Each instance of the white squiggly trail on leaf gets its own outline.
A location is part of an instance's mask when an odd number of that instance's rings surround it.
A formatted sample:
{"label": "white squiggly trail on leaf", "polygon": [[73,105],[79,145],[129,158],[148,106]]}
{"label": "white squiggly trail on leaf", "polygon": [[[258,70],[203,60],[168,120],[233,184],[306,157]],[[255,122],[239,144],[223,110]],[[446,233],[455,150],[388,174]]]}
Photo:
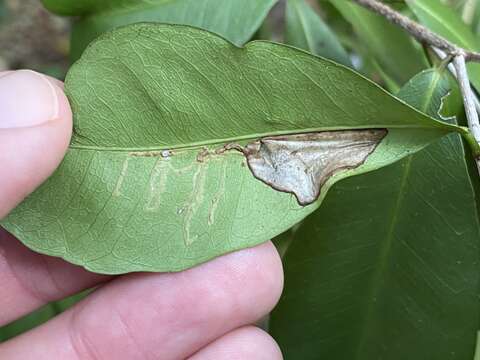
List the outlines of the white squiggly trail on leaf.
{"label": "white squiggly trail on leaf", "polygon": [[121,194],[121,188],[127,174],[129,163],[130,157],[126,157],[126,158],[123,163],[122,169],[116,184],[115,188],[113,192],[113,196],[116,197],[120,196]]}
{"label": "white squiggly trail on leaf", "polygon": [[168,175],[170,168],[168,160],[163,160],[160,157],[154,167],[150,181],[150,193],[145,210],[148,211],[153,211],[157,210],[160,206],[161,202],[161,198],[166,189],[167,183]]}
{"label": "white squiggly trail on leaf", "polygon": [[197,168],[193,176],[192,183],[192,192],[189,198],[185,208],[185,215],[183,231],[184,235],[184,239],[186,246],[190,246],[198,237],[198,234],[192,235],[190,230],[191,228],[193,219],[196,212],[203,201],[204,196],[206,179],[206,175],[208,167],[208,163],[204,164],[200,163]]}
{"label": "white squiggly trail on leaf", "polygon": [[209,210],[208,218],[207,222],[209,226],[212,226],[215,222],[215,214],[220,201],[225,195],[225,186],[227,174],[226,171],[227,167],[227,163],[223,161],[222,168],[222,173],[220,177],[220,184],[218,190],[211,201],[211,206]]}

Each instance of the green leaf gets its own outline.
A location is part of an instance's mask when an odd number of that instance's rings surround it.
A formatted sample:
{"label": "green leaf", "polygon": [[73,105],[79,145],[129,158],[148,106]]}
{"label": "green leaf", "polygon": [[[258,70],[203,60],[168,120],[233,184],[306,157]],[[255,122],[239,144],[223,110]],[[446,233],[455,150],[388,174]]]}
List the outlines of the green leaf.
{"label": "green leaf", "polygon": [[371,53],[388,77],[395,81],[397,85],[401,86],[405,83],[413,76],[426,67],[425,57],[420,50],[414,46],[412,39],[405,32],[382,17],[369,11],[350,1],[340,0],[329,0],[352,25],[356,33],[365,46]]}
{"label": "green leaf", "polygon": [[262,23],[264,19],[277,0],[140,0],[105,0],[101,1],[93,0],[44,0],[44,4],[53,11],[61,14],[76,15],[82,16],[81,20],[74,24],[72,35],[71,53],[72,59],[78,59],[83,51],[90,42],[101,34],[114,28],[139,22],[156,22],[191,25],[217,33],[237,45],[242,45],[249,40]]}
{"label": "green leaf", "polygon": [[[214,34],[190,27],[174,25],[136,24],[106,34],[92,44],[70,71],[66,80],[66,91],[70,99],[74,115],[74,136],[68,154],[55,175],[11,214],[2,224],[33,250],[63,258],[97,272],[120,273],[135,271],[177,271],[193,266],[225,253],[264,242],[283,232],[317,208],[330,186],[340,179],[381,167],[422,148],[432,141],[458,128],[434,120],[406,105],[374,84],[345,67],[290,47],[266,42],[252,42],[244,48],[238,48]],[[243,153],[235,149],[247,144],[245,154],[262,138],[332,130],[374,129],[388,129],[388,134],[361,165],[332,172],[323,185],[318,200],[310,206],[300,206],[291,194],[275,190],[253,176]],[[332,134],[332,145],[338,135]]]}
{"label": "green leaf", "polygon": [[474,16],[473,15],[472,27],[471,25],[474,35],[478,36],[480,33],[480,6],[477,5],[479,4],[476,4]]}
{"label": "green leaf", "polygon": [[35,311],[7,325],[0,328],[0,344],[39,326],[53,318],[57,315],[65,311],[87,296],[90,291],[85,291],[67,298],[60,301],[50,303]]}
{"label": "green leaf", "polygon": [[[105,9],[109,9],[113,7],[117,4],[121,6],[127,5],[131,3],[135,3],[135,0],[41,0],[44,6],[51,11],[60,15],[73,16],[80,16]],[[147,1],[140,0],[139,3],[146,3]]]}
{"label": "green leaf", "polygon": [[286,11],[286,43],[309,51],[316,55],[322,56],[326,58],[351,67],[352,65],[349,56],[336,37],[336,36],[324,22],[304,0],[288,0]]}
{"label": "green leaf", "polygon": [[0,0],[0,22],[3,22],[7,15],[7,8],[4,2],[4,0]]}
{"label": "green leaf", "polygon": [[[411,359],[460,360],[473,358],[479,319],[478,292],[480,276],[479,249],[479,225],[474,193],[468,174],[462,142],[458,135],[450,135],[420,152],[397,163],[373,173],[349,179],[334,186],[319,210],[300,226],[284,258],[285,276],[285,292],[270,321],[270,330],[280,345],[287,359],[311,359],[362,360],[381,359],[398,360]],[[433,69],[418,75],[403,88],[400,95],[421,110],[437,116],[442,97],[448,93],[448,80]]]}
{"label": "green leaf", "polygon": [[[463,22],[459,14],[446,5],[437,0],[406,0],[407,4],[422,23],[436,33],[444,37],[448,40],[459,46],[472,51],[480,51],[480,42],[469,27]],[[467,66],[470,76],[470,80],[477,89],[480,90],[480,64],[476,63],[469,63]]]}
{"label": "green leaf", "polygon": [[58,314],[55,309],[52,305],[48,304],[28,315],[12,323],[2,327],[0,327],[0,344],[11,339],[36,327],[46,322]]}

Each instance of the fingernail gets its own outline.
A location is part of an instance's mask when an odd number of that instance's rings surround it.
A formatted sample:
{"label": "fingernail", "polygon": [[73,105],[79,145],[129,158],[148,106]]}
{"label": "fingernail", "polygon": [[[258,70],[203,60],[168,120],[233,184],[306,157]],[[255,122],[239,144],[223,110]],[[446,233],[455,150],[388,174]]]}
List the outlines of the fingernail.
{"label": "fingernail", "polygon": [[0,129],[28,127],[39,125],[55,119],[59,116],[59,102],[56,87],[46,76],[29,70],[20,70],[8,73],[0,78]]}

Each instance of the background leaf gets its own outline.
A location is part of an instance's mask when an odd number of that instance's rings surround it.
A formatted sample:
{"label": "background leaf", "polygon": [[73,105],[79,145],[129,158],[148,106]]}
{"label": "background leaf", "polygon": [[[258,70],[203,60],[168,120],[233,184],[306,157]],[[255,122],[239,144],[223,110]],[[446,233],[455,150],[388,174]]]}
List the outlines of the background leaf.
{"label": "background leaf", "polygon": [[71,46],[71,59],[77,59],[89,43],[103,33],[117,27],[140,22],[156,22],[191,25],[219,34],[239,46],[248,41],[260,26],[270,10],[277,0],[169,0],[138,1],[126,0],[121,1],[105,0],[101,1],[83,0],[45,0],[45,5],[53,11],[58,13],[72,15],[83,15],[80,21],[76,22],[73,28]]}
{"label": "background leaf", "polygon": [[7,10],[5,5],[4,0],[0,0],[0,23],[5,19],[7,14]]}
{"label": "background leaf", "polygon": [[[437,0],[405,0],[414,13],[422,23],[436,33],[444,37],[455,44],[469,50],[476,51],[480,51],[480,40],[474,35],[472,31],[461,19],[460,15],[449,7]],[[480,91],[480,64],[476,63],[469,63],[467,66],[470,76],[470,80],[475,87]]]}
{"label": "background leaf", "polygon": [[316,55],[322,56],[342,64],[352,67],[349,56],[335,35],[314,10],[303,0],[288,0],[286,11],[286,43],[306,50]]}
{"label": "background leaf", "polygon": [[409,35],[399,28],[380,16],[369,11],[350,1],[340,0],[329,0],[352,25],[360,40],[376,60],[381,68],[391,81],[395,82],[396,86],[401,86],[405,83],[413,76],[419,72],[427,66],[424,56],[421,51],[414,44]]}
{"label": "background leaf", "polygon": [[[321,207],[300,226],[284,258],[286,285],[282,299],[271,317],[270,330],[283,349],[286,359],[317,359],[321,358],[341,360],[402,359],[422,360],[427,359],[472,359],[479,325],[479,225],[474,193],[468,174],[461,139],[456,135],[451,135],[422,151],[390,167],[336,184]],[[435,115],[442,96],[447,93],[448,81],[432,69],[420,74],[405,86],[400,95],[421,109]]]}
{"label": "background leaf", "polygon": [[[137,24],[108,33],[89,47],[82,58],[68,73],[66,87],[75,116],[74,135],[70,150],[56,174],[1,224],[35,251],[62,257],[96,272],[117,273],[136,271],[174,271],[184,269],[231,251],[252,246],[270,239],[289,228],[317,207],[331,184],[345,177],[381,167],[424,147],[431,141],[455,129],[432,119],[414,110],[347,68],[290,47],[264,42],[254,42],[243,48],[237,48],[216,35],[190,27],[169,25]],[[388,128],[388,134],[362,166],[335,174],[324,186],[319,200],[312,206],[300,207],[292,195],[274,190],[252,176],[243,156],[239,151],[218,151],[234,141],[243,144],[266,136],[358,128]]]}
{"label": "background leaf", "polygon": [[0,344],[12,338],[28,331],[36,327],[41,325],[52,318],[66,310],[87,296],[90,291],[85,291],[80,293],[59,301],[50,303],[18,320],[0,328]]}

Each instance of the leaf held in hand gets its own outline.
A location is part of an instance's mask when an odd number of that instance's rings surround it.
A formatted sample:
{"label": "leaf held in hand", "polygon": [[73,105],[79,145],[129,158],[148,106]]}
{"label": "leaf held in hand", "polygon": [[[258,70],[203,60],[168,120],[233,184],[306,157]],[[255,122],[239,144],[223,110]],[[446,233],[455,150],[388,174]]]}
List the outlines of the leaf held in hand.
{"label": "leaf held in hand", "polygon": [[[285,231],[317,208],[332,184],[344,178],[380,168],[422,148],[457,128],[434,120],[408,106],[358,74],[342,66],[290,47],[266,42],[252,42],[242,49],[211,33],[183,25],[136,24],[105,34],[88,47],[81,58],[70,70],[66,80],[66,89],[74,114],[74,137],[65,159],[55,174],[2,222],[3,226],[29,247],[39,252],[61,257],[95,272],[116,274],[137,271],[180,271],[232,251],[260,244]],[[387,129],[388,133],[363,163],[354,169],[345,169],[334,174],[323,184],[317,201],[306,207],[300,206],[293,195],[275,190],[252,175],[244,155],[236,151],[223,151],[228,144],[235,143],[241,146],[269,137],[340,130],[358,131],[358,129]]]}

